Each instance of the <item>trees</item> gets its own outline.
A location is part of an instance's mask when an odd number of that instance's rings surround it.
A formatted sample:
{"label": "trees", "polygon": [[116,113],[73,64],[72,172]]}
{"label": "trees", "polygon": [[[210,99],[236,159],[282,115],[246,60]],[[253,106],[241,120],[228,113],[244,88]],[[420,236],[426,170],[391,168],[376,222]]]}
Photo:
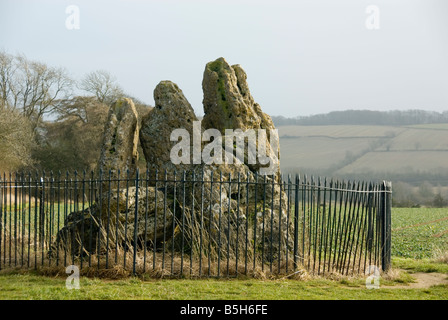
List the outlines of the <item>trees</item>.
{"label": "trees", "polygon": [[438,208],[442,208],[446,206],[447,205],[447,201],[443,198],[440,192],[436,194],[433,200],[433,207]]}
{"label": "trees", "polygon": [[28,167],[36,163],[32,157],[33,153],[38,147],[39,141],[37,132],[41,133],[45,114],[50,116],[55,110],[59,99],[70,95],[74,83],[65,69],[61,68],[50,67],[43,63],[29,60],[23,55],[14,56],[0,50],[0,165],[2,169],[12,170],[22,167]]}
{"label": "trees", "polygon": [[398,126],[419,124],[440,123],[444,123],[448,122],[448,112],[446,111],[440,113],[436,112],[421,110],[411,110],[399,111],[401,110],[385,111],[357,110],[347,110],[343,111],[334,111],[324,114],[320,114],[291,118],[287,118],[280,116],[272,116],[275,126],[290,125],[381,125]]}
{"label": "trees", "polygon": [[124,95],[123,91],[120,86],[116,82],[116,78],[114,77],[108,72],[104,70],[98,70],[89,73],[82,79],[79,85],[80,89],[81,89],[95,96],[100,103],[104,103],[108,105],[112,103],[116,100]]}
{"label": "trees", "polygon": [[[108,71],[100,70],[90,72],[78,83],[72,79],[64,68],[52,67],[40,62],[30,60],[22,55],[12,55],[4,51],[0,51],[0,170],[14,170],[22,168],[62,171],[77,169],[94,170],[100,155],[101,141],[109,107],[116,99],[130,96],[125,94],[112,75]],[[133,98],[140,117],[150,111],[151,107]],[[77,86],[91,96],[74,96],[73,91]]]}
{"label": "trees", "polygon": [[68,75],[64,68],[57,68],[49,67],[42,63],[29,61],[21,57],[19,59],[22,78],[19,87],[20,88],[19,95],[20,107],[24,115],[31,121],[33,130],[36,130],[42,120],[44,115],[50,114],[55,110],[57,101],[61,98],[70,96],[74,81]]}
{"label": "trees", "polygon": [[78,96],[68,99],[59,101],[58,106],[57,121],[46,122],[43,128],[44,134],[44,138],[39,149],[34,151],[33,156],[39,163],[39,167],[43,169],[56,171],[73,170],[91,170],[95,169],[100,153],[102,135],[108,111],[108,106],[99,102],[93,97]]}
{"label": "trees", "polygon": [[26,118],[16,110],[2,107],[0,111],[0,170],[13,170],[20,167],[31,166],[34,162],[31,156],[31,152],[33,144],[33,133],[28,119]]}
{"label": "trees", "polygon": [[15,94],[16,90],[14,85],[13,80],[17,66],[14,62],[14,57],[11,55],[0,51],[0,110],[8,108],[16,104],[13,97],[18,96]]}
{"label": "trees", "polygon": [[4,108],[18,110],[29,120],[32,129],[35,133],[45,115],[51,114],[55,110],[57,101],[62,98],[65,98],[71,95],[74,82],[69,76],[67,71],[63,68],[50,67],[43,63],[29,60],[23,55],[17,56],[13,56],[5,52],[0,52],[0,94],[1,106]]}

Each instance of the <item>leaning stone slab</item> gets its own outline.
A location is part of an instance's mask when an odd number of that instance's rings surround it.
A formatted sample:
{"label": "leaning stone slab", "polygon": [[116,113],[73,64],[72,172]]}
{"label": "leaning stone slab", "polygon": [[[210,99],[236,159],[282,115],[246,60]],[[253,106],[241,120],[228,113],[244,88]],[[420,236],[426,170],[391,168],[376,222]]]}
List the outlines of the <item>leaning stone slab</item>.
{"label": "leaning stone slab", "polygon": [[[120,179],[127,179],[127,171],[129,171],[129,177],[134,177],[136,171],[138,158],[138,141],[139,137],[138,116],[133,101],[128,98],[121,98],[111,105],[109,111],[107,120],[104,131],[100,157],[98,165],[98,170],[102,170],[102,179],[108,179],[110,170],[112,180],[111,188],[114,188],[116,182],[114,181],[118,176],[118,170],[121,170]],[[103,190],[107,190],[110,186],[106,181],[103,185]]]}

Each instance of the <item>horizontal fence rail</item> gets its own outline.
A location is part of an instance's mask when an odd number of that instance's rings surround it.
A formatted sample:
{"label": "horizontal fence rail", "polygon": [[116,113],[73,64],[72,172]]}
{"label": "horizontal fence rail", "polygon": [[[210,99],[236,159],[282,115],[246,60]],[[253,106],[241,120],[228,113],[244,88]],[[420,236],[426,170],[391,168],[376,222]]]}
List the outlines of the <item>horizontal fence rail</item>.
{"label": "horizontal fence rail", "polygon": [[102,270],[120,267],[138,274],[146,273],[167,276],[223,277],[260,274],[289,275],[302,270],[315,274],[323,275],[336,272],[342,274],[362,274],[373,264],[384,271],[390,268],[391,226],[391,184],[386,182],[378,183],[339,181],[317,178],[283,176],[275,177],[207,172],[168,172],[122,173],[118,170],[98,174],[75,172],[71,174],[19,173],[3,174],[0,178],[0,269],[19,268],[65,267],[71,265]]}

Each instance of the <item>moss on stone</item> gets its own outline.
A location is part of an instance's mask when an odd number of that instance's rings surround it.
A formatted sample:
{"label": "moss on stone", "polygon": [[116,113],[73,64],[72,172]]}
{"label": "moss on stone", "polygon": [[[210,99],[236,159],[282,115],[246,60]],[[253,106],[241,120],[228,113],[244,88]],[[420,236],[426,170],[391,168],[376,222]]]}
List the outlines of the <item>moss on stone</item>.
{"label": "moss on stone", "polygon": [[227,100],[227,96],[225,84],[225,73],[230,72],[225,69],[225,62],[223,58],[219,58],[214,61],[207,64],[208,69],[216,73],[218,78],[217,89],[216,96],[218,105],[222,111],[222,120],[224,125],[224,129],[233,127],[233,122],[228,120],[231,118],[231,114],[229,106],[229,102]]}
{"label": "moss on stone", "polygon": [[224,63],[223,58],[219,58],[209,63],[208,64],[208,68],[212,71],[216,72],[220,72],[223,68]]}
{"label": "moss on stone", "polygon": [[116,114],[118,114],[120,109],[122,108],[125,101],[123,98],[118,99],[115,103],[114,108],[115,115]]}

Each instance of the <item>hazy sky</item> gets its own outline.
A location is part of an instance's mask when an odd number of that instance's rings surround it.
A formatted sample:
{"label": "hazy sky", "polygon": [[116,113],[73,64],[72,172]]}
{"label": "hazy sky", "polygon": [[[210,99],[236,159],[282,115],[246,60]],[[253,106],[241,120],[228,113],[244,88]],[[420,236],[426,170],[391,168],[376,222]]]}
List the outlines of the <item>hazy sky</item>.
{"label": "hazy sky", "polygon": [[[114,75],[126,92],[149,104],[153,104],[153,90],[160,80],[170,80],[178,84],[198,114],[202,115],[202,78],[205,64],[222,56],[231,64],[239,64],[246,70],[251,93],[264,111],[271,115],[298,116],[350,109],[391,110],[421,109],[439,111],[448,110],[448,0],[306,0],[286,1],[210,0],[206,1],[168,0],[109,0],[105,1],[63,0],[0,0],[0,49],[13,54],[23,53],[30,59],[42,61],[49,65],[66,67],[75,80],[92,70],[105,69]],[[66,29],[66,7],[75,4],[79,9],[79,30]],[[365,12],[368,5],[375,5],[379,10],[379,29],[370,30],[365,25],[371,14]]]}

